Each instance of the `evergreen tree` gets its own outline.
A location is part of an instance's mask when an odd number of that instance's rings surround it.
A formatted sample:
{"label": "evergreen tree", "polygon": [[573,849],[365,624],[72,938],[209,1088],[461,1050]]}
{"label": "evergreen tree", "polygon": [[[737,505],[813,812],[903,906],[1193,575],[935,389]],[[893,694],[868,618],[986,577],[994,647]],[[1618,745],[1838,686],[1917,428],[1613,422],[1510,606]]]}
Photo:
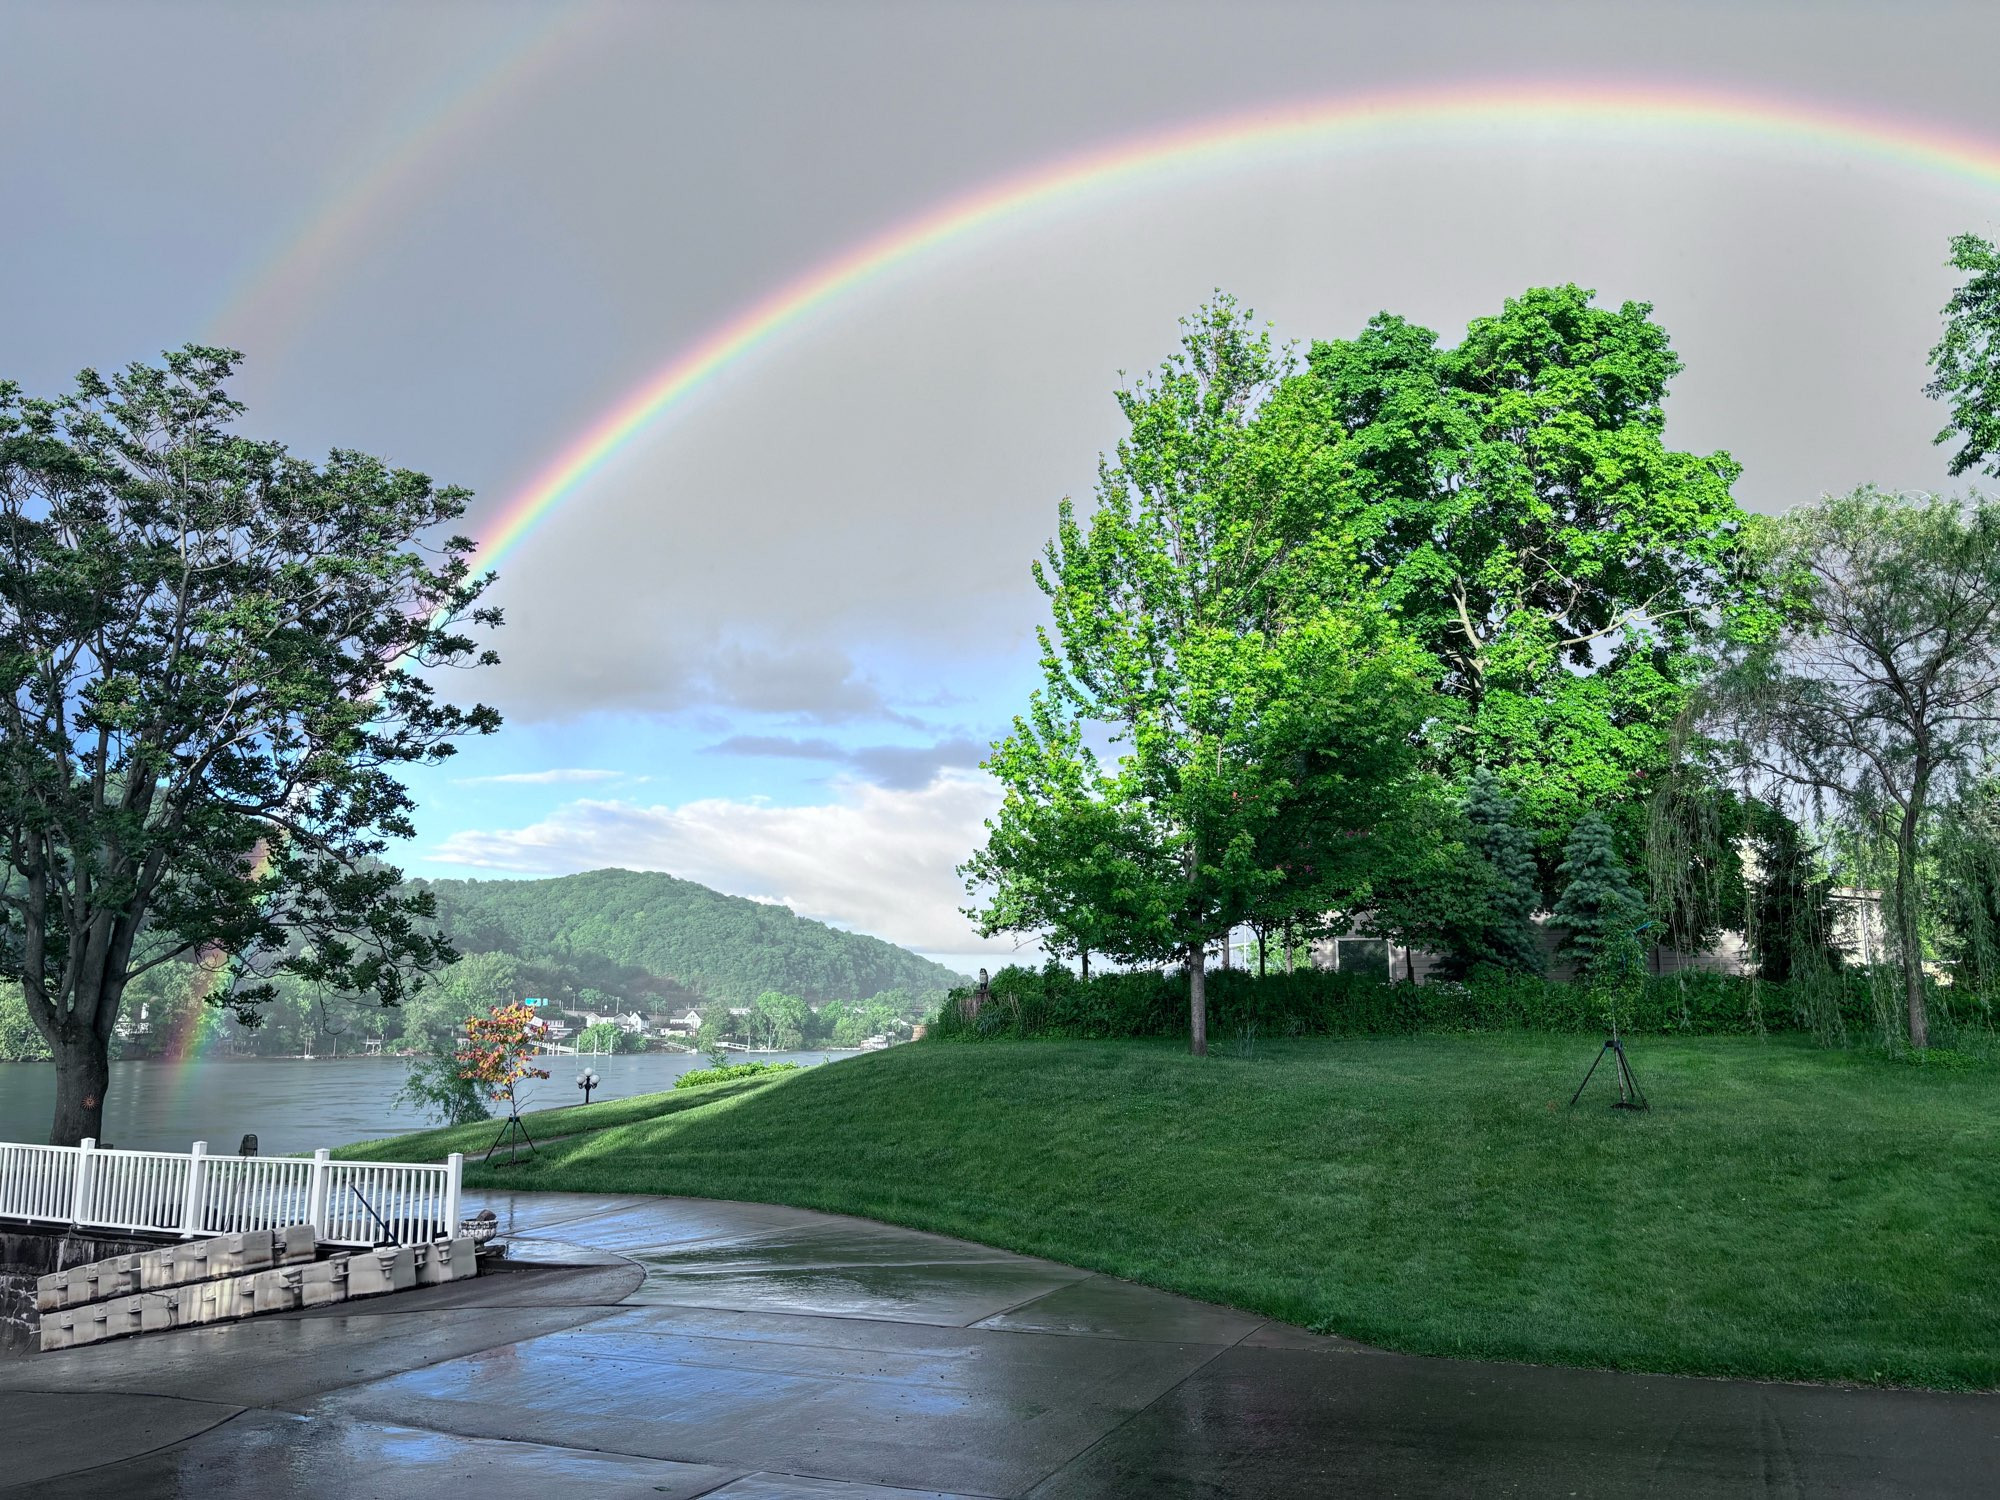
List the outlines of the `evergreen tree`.
{"label": "evergreen tree", "polygon": [[1479,934],[1481,952],[1465,954],[1470,963],[1489,963],[1520,972],[1540,973],[1543,961],[1532,918],[1539,901],[1539,878],[1533,833],[1521,824],[1517,803],[1504,793],[1497,778],[1486,769],[1475,772],[1467,792],[1466,817],[1470,830],[1469,843],[1492,873],[1488,887],[1487,918]]}
{"label": "evergreen tree", "polygon": [[1609,826],[1593,812],[1577,824],[1569,839],[1558,871],[1564,890],[1551,915],[1568,930],[1566,946],[1579,954],[1585,976],[1601,979],[1636,968],[1640,949],[1636,931],[1643,919],[1644,905],[1617,850]]}
{"label": "evergreen tree", "polygon": [[1759,874],[1752,895],[1754,906],[1748,947],[1763,979],[1777,984],[1836,967],[1839,959],[1833,948],[1832,881],[1822,868],[1818,852],[1795,822],[1775,810],[1765,809],[1758,818],[1754,841]]}

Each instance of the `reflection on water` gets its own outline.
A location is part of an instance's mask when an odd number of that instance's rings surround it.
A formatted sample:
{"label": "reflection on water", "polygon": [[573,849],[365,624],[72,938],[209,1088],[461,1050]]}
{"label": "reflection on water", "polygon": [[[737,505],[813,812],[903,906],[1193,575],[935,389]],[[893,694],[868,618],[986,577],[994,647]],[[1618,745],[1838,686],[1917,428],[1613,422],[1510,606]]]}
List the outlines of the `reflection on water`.
{"label": "reflection on water", "polygon": [[[213,1151],[233,1154],[243,1134],[256,1133],[263,1154],[294,1154],[417,1128],[433,1123],[415,1109],[392,1102],[408,1071],[402,1058],[331,1059],[267,1059],[202,1060],[180,1063],[152,1060],[113,1063],[103,1136],[108,1143],[125,1148],[186,1151],[193,1140],[206,1140]],[[553,1076],[519,1086],[524,1110],[581,1102],[574,1078],[585,1065],[600,1075],[593,1102],[668,1089],[682,1072],[708,1065],[705,1056],[685,1053],[646,1053],[614,1056],[546,1058],[541,1063]],[[45,1141],[53,1111],[54,1073],[47,1064],[0,1064],[0,1140]],[[744,1060],[816,1063],[849,1055],[842,1052],[763,1054]]]}

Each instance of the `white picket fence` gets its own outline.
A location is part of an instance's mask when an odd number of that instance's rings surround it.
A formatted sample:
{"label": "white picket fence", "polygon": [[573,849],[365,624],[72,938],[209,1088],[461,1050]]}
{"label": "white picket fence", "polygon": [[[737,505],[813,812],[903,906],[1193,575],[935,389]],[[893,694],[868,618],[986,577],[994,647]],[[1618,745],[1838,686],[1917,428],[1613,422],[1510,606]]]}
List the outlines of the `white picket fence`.
{"label": "white picket fence", "polygon": [[333,1161],[323,1148],[309,1158],[209,1156],[205,1142],[195,1142],[189,1154],[103,1149],[87,1138],[79,1148],[0,1142],[0,1219],[201,1237],[312,1223],[321,1242],[354,1247],[426,1241],[455,1234],[460,1221],[462,1155],[454,1153],[441,1165]]}

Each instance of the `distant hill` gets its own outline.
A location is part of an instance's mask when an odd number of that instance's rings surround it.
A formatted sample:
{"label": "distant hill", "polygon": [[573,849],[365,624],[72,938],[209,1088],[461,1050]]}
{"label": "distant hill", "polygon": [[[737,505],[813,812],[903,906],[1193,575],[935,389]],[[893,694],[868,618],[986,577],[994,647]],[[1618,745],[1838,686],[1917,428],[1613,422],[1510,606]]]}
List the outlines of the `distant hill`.
{"label": "distant hill", "polygon": [[[539,880],[445,880],[413,882],[434,892],[443,928],[464,953],[503,951],[535,964],[554,964],[576,969],[607,968],[603,989],[629,992],[634,970],[664,982],[649,989],[744,1005],[768,989],[801,996],[813,1002],[865,999],[893,989],[929,995],[966,982],[964,976],[881,939],[839,930],[796,915],[787,908],[723,894],[702,885],[659,873],[607,869]],[[626,976],[613,984],[613,968]]]}

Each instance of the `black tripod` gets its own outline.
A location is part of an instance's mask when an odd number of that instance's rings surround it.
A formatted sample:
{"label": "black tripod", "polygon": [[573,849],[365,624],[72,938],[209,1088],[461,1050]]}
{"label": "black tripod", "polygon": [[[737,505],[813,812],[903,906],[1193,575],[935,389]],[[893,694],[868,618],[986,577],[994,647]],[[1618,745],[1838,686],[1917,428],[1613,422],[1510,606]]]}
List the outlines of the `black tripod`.
{"label": "black tripod", "polygon": [[1615,1054],[1619,1098],[1613,1103],[1612,1108],[1632,1110],[1648,1110],[1649,1105],[1632,1072],[1621,1040],[1614,1030],[1604,1043],[1569,1103],[1574,1108],[1598,1066],[1606,1054]]}
{"label": "black tripod", "polygon": [[515,1161],[519,1144],[527,1145],[530,1156],[536,1154],[536,1147],[518,1113],[518,1106],[513,1106],[502,1130],[486,1153],[482,1161],[488,1161],[501,1144],[508,1144],[510,1153],[509,1162]]}

